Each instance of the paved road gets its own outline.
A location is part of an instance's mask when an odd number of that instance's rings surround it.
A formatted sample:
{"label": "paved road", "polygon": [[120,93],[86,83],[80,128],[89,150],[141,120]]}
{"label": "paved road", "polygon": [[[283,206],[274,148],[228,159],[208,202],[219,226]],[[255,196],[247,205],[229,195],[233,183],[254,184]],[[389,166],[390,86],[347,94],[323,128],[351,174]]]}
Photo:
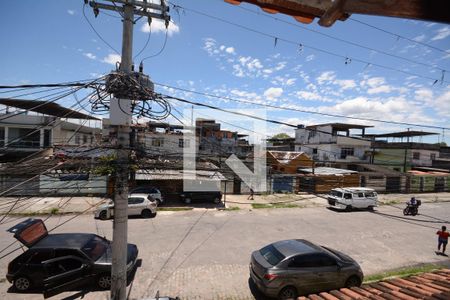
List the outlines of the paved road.
{"label": "paved road", "polygon": [[[333,211],[322,207],[314,208],[299,208],[228,211],[204,210],[159,213],[155,219],[129,219],[129,241],[138,245],[143,262],[137,273],[131,289],[130,299],[140,299],[144,296],[153,296],[158,289],[161,294],[177,295],[184,299],[253,299],[248,286],[248,265],[250,253],[273,241],[292,238],[305,238],[341,250],[356,259],[367,274],[409,265],[432,262],[449,262],[448,258],[435,255],[436,239],[435,232],[445,221],[449,226],[450,210],[450,203],[426,203],[421,206],[421,215],[404,219],[399,208],[388,206],[381,207],[374,213],[364,211],[347,213]],[[56,232],[96,232],[110,239],[112,235],[112,221],[94,221],[92,217],[83,215],[57,229]],[[42,299],[42,295],[26,295],[7,293],[9,283],[3,281],[0,285],[0,299]],[[12,241],[12,236],[4,231],[16,222],[0,225],[0,247],[4,247]],[[109,295],[105,292],[88,293],[84,299],[107,299]],[[50,218],[46,225],[51,228],[69,218],[70,216]],[[7,264],[16,254],[0,260],[0,273],[5,274]]]}

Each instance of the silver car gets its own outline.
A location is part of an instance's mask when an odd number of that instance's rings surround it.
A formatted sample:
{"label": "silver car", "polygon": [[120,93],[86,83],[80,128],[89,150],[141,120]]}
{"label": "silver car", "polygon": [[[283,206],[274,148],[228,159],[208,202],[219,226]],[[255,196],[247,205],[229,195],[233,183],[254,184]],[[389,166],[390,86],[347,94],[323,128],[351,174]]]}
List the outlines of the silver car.
{"label": "silver car", "polygon": [[322,246],[316,245],[308,241],[299,239],[279,241],[268,245],[259,250],[252,252],[250,266],[250,276],[260,291],[270,297],[278,297],[278,299],[294,299],[298,296],[346,287],[360,286],[363,280],[363,274],[361,269],[357,262],[348,256],[338,251]]}
{"label": "silver car", "polygon": [[[128,196],[128,215],[140,215],[145,218],[150,218],[156,216],[157,204],[155,199],[146,194],[132,194]],[[110,201],[108,204],[102,205],[96,210],[95,214],[95,218],[105,220],[113,217],[114,213],[114,202]]]}

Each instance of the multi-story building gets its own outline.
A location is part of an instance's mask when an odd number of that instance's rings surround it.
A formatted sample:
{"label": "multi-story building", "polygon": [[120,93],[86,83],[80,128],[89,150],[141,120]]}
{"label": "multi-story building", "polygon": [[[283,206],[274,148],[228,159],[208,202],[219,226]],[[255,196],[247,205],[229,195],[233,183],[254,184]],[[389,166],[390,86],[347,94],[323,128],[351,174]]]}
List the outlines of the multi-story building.
{"label": "multi-story building", "polygon": [[[69,109],[63,107],[55,103],[50,103],[42,101],[30,100],[6,99],[0,99],[0,105],[5,106],[5,113],[0,114],[0,151],[2,161],[13,161],[29,155],[34,152],[47,148],[51,148],[55,146],[88,146],[93,144],[100,140],[101,131],[100,126],[100,120],[91,116]],[[86,126],[86,123],[93,123],[94,127]]]}
{"label": "multi-story building", "polygon": [[221,130],[221,124],[216,122],[215,120],[203,119],[196,119],[196,134],[199,138],[199,154],[206,154],[227,155],[234,154],[238,156],[245,156],[252,151],[253,147],[249,143],[247,139],[247,135],[232,131],[225,130]]}
{"label": "multi-story building", "polygon": [[[317,161],[329,161],[333,162],[340,161],[369,161],[371,142],[364,138],[365,134],[365,129],[373,126],[338,123],[328,123],[326,124],[321,124],[304,127],[303,125],[299,125],[295,132],[295,150],[299,152],[304,152]],[[356,129],[361,130],[360,135],[351,134],[350,131]]]}
{"label": "multi-story building", "polygon": [[414,137],[420,139],[424,136],[437,135],[437,133],[417,131],[406,131],[402,132],[396,132],[390,133],[366,135],[372,139],[373,156],[372,163],[385,166],[396,171],[405,172],[415,167],[433,167],[433,161],[439,158],[441,145],[437,144],[424,143],[419,141],[414,141]]}

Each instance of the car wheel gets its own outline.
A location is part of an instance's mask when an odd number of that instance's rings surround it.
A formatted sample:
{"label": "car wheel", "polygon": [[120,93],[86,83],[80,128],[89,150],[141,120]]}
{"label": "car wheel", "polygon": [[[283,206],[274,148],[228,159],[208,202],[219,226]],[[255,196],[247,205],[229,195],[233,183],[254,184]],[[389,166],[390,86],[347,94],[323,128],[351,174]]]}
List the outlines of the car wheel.
{"label": "car wheel", "polygon": [[361,285],[361,280],[356,276],[351,276],[346,282],[345,287],[349,288],[352,287],[357,287]]}
{"label": "car wheel", "polygon": [[213,201],[215,204],[219,204],[221,201],[221,199],[219,197],[215,197]]}
{"label": "car wheel", "polygon": [[368,206],[368,210],[370,211],[374,211],[374,206]]}
{"label": "car wheel", "polygon": [[282,300],[293,299],[295,300],[297,298],[298,294],[298,293],[295,287],[291,286],[287,286],[280,291],[278,295],[278,299]]}
{"label": "car wheel", "polygon": [[31,287],[32,285],[31,280],[24,276],[20,276],[14,280],[14,287],[19,291],[23,291],[21,292],[28,291]]}
{"label": "car wheel", "polygon": [[185,204],[190,204],[192,202],[190,198],[185,198],[184,201]]}
{"label": "car wheel", "polygon": [[345,210],[348,211],[352,211],[352,206],[351,205],[347,205]]}
{"label": "car wheel", "polygon": [[107,220],[107,211],[103,210],[105,211],[101,211],[99,215],[99,219],[103,220]]}
{"label": "car wheel", "polygon": [[102,289],[107,290],[111,288],[112,278],[111,280],[111,275],[107,274],[101,274],[97,279],[97,286]]}
{"label": "car wheel", "polygon": [[141,216],[144,218],[148,218],[152,217],[152,212],[150,210],[146,209],[141,212]]}

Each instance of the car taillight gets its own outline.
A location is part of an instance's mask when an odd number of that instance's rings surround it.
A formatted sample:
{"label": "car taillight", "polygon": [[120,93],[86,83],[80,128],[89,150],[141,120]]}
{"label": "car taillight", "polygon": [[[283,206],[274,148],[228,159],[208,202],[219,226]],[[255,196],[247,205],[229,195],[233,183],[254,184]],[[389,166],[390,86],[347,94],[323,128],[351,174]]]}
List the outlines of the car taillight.
{"label": "car taillight", "polygon": [[264,278],[270,281],[275,279],[279,276],[278,275],[272,274],[266,274],[265,273]]}

